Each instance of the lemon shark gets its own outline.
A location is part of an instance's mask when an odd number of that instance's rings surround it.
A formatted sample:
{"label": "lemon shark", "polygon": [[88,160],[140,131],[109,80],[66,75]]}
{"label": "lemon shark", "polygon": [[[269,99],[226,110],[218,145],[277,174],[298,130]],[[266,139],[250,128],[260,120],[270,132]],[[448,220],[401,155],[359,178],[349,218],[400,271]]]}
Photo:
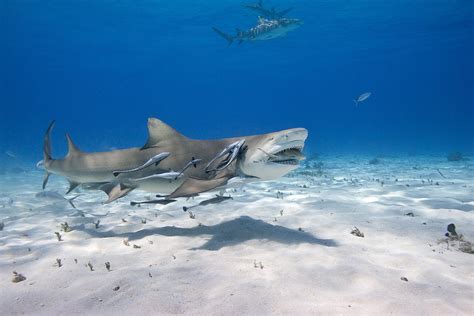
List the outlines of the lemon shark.
{"label": "lemon shark", "polygon": [[197,140],[186,137],[159,119],[148,118],[148,139],[145,146],[104,152],[83,152],[73,142],[67,133],[68,154],[63,159],[54,159],[52,155],[50,135],[54,125],[54,120],[49,126],[44,136],[43,157],[43,165],[46,172],[43,184],[44,190],[50,174],[56,174],[65,177],[70,183],[68,193],[80,185],[95,186],[108,194],[107,203],[122,197],[135,189],[162,194],[168,199],[193,196],[215,189],[221,189],[234,183],[276,179],[297,168],[300,160],[304,159],[302,152],[308,133],[305,128],[295,128],[266,134],[213,140]]}

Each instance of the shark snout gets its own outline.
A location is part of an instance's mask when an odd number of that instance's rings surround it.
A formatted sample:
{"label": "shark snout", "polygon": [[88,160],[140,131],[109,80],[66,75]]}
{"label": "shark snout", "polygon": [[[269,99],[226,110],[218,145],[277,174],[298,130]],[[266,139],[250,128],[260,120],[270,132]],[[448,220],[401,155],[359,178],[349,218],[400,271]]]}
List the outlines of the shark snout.
{"label": "shark snout", "polygon": [[275,137],[273,141],[269,143],[269,146],[265,146],[267,152],[274,155],[290,149],[296,150],[295,154],[299,155],[304,147],[306,138],[308,137],[308,131],[304,128],[295,128],[291,129],[282,131]]}
{"label": "shark snout", "polygon": [[281,142],[286,142],[299,141],[303,142],[307,139],[308,135],[308,133],[307,129],[303,128],[295,128],[284,131],[284,133],[277,139]]}

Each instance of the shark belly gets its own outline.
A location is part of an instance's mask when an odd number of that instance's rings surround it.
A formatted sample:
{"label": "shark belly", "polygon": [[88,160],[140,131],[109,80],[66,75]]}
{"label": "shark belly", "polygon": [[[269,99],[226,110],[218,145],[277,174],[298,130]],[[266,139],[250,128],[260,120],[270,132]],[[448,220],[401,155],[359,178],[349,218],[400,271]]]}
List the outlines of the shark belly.
{"label": "shark belly", "polygon": [[185,177],[181,177],[181,178],[169,180],[167,179],[162,179],[154,178],[142,180],[130,180],[133,184],[138,186],[138,189],[152,193],[169,194],[176,190],[185,181]]}

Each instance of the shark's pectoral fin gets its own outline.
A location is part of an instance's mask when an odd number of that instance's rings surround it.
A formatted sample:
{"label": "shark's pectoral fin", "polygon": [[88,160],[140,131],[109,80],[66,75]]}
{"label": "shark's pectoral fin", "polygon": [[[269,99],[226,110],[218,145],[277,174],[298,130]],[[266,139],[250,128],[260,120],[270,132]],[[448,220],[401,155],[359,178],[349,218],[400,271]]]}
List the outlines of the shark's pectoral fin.
{"label": "shark's pectoral fin", "polygon": [[77,187],[81,184],[80,183],[70,180],[68,180],[70,185],[69,184],[69,188],[67,192],[66,191],[66,195],[70,193],[72,191]]}
{"label": "shark's pectoral fin", "polygon": [[205,192],[226,184],[230,177],[222,177],[217,179],[205,180],[197,179],[193,178],[189,178],[182,183],[180,187],[179,187],[167,197],[168,199],[180,197],[187,197],[194,196],[200,193]]}
{"label": "shark's pectoral fin", "polygon": [[135,189],[135,187],[122,183],[116,183],[110,182],[112,183],[107,183],[101,186],[100,190],[104,191],[108,196],[108,200],[103,203],[105,204],[109,203],[126,195],[130,192]]}
{"label": "shark's pectoral fin", "polygon": [[171,127],[160,120],[155,118],[148,118],[148,139],[145,145],[141,149],[143,150],[149,148],[158,146],[159,143],[174,142],[181,139],[186,139],[186,137]]}
{"label": "shark's pectoral fin", "polygon": [[49,179],[50,173],[47,171],[46,170],[43,180],[42,188],[43,190],[45,189]]}

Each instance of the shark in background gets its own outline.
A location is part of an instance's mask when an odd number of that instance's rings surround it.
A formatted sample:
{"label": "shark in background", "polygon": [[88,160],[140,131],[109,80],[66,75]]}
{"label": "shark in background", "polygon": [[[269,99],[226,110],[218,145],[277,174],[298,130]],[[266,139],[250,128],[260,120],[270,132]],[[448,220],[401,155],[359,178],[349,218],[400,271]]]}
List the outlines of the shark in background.
{"label": "shark in background", "polygon": [[253,4],[245,4],[242,6],[257,13],[258,15],[267,19],[274,20],[284,18],[284,16],[290,12],[294,8],[290,8],[280,11],[278,11],[273,7],[270,9],[265,8],[263,5],[263,0],[259,0],[257,3]]}
{"label": "shark in background", "polygon": [[63,159],[53,159],[50,135],[54,125],[54,120],[49,126],[44,136],[43,157],[43,166],[46,171],[43,185],[45,189],[50,174],[55,174],[65,177],[70,184],[67,194],[80,185],[97,188],[108,194],[107,203],[113,201],[126,195],[133,190],[138,189],[149,192],[163,194],[166,199],[195,196],[200,193],[240,183],[262,180],[271,180],[276,179],[297,168],[300,160],[304,159],[302,152],[308,133],[305,128],[295,128],[266,134],[213,140],[196,140],[188,138],[158,119],[151,117],[148,121],[148,140],[144,146],[127,149],[87,153],[80,150],[73,142],[70,136],[66,135],[68,146],[68,153]]}
{"label": "shark in background", "polygon": [[253,11],[259,15],[258,17],[257,24],[253,27],[246,30],[236,29],[235,35],[228,34],[215,27],[211,27],[214,31],[227,41],[230,46],[235,41],[239,44],[246,42],[263,41],[286,36],[287,33],[300,27],[303,23],[301,19],[288,18],[284,16],[294,8],[289,8],[278,12],[275,8],[268,9],[263,6],[263,2],[261,0],[255,4],[245,4],[244,7]]}
{"label": "shark in background", "polygon": [[285,36],[287,35],[287,33],[300,27],[304,23],[299,19],[283,18],[274,20],[270,20],[265,18],[259,17],[257,25],[247,30],[236,29],[236,35],[231,35],[226,33],[213,26],[213,30],[227,41],[230,46],[235,40],[240,44],[244,42],[263,41]]}

